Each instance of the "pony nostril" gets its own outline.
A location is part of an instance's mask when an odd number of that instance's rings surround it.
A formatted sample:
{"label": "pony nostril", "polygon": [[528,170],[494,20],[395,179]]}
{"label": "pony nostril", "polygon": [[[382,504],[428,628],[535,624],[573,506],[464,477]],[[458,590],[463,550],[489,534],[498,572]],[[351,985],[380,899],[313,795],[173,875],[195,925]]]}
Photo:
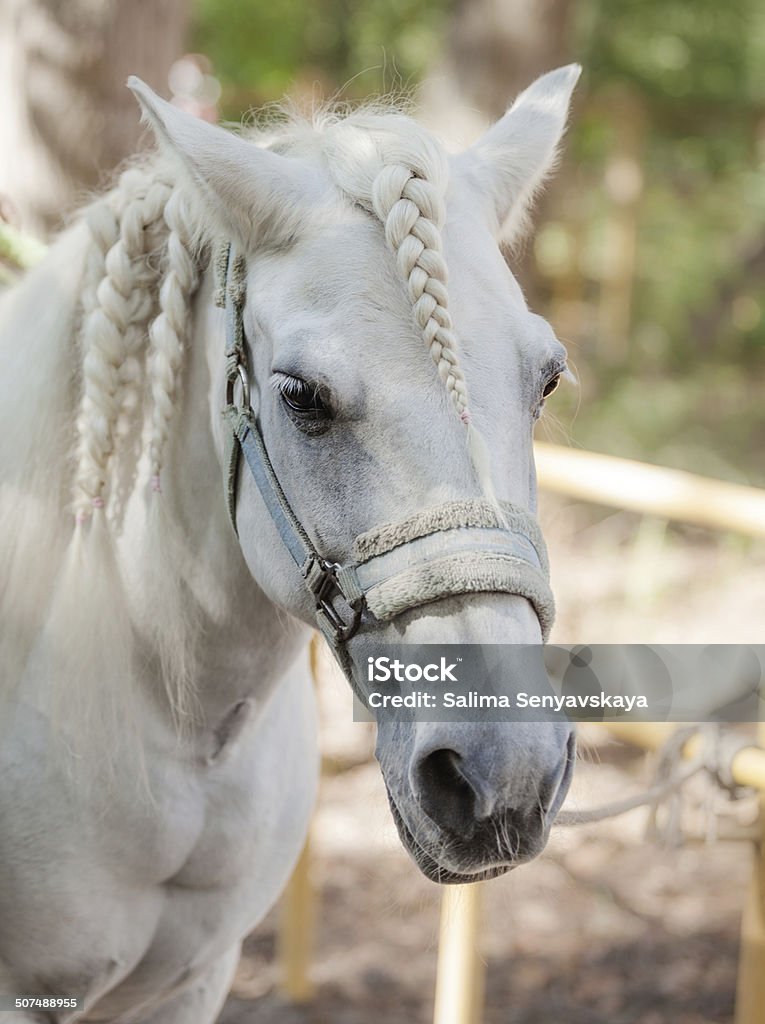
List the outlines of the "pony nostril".
{"label": "pony nostril", "polygon": [[462,759],[458,759],[456,767],[462,777],[472,790],[473,798],[473,810],[475,818],[480,821],[490,818],[494,814],[497,803],[497,793],[475,769]]}
{"label": "pony nostril", "polygon": [[573,729],[569,736],[564,757],[559,767],[551,781],[541,802],[542,811],[546,820],[551,821],[558,811],[566,796],[570,783],[576,759],[576,735]]}
{"label": "pony nostril", "polygon": [[501,774],[492,761],[487,772],[484,758],[462,754],[451,747],[423,750],[410,763],[409,780],[412,793],[422,811],[443,833],[448,842],[470,843],[494,858],[504,850],[511,859],[521,859],[535,855],[544,844],[550,825],[567,794],[575,758],[575,737],[571,734],[564,751],[557,745],[557,756],[537,765],[535,772],[523,771],[508,762]]}
{"label": "pony nostril", "polygon": [[496,802],[496,796],[480,776],[470,770],[463,758],[454,750],[445,748],[433,751],[421,759],[416,766],[413,775],[413,788],[418,800],[426,814],[435,822],[464,835],[472,832],[477,822],[489,818],[493,813]]}

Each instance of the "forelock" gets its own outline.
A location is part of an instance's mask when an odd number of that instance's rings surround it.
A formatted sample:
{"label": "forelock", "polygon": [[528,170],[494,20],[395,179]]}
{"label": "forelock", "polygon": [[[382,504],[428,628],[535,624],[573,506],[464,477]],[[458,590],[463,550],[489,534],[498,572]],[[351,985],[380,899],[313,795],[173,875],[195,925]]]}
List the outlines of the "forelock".
{"label": "forelock", "polygon": [[279,153],[319,162],[344,197],[368,211],[373,212],[373,184],[379,173],[388,165],[404,165],[415,175],[430,182],[441,195],[445,195],[449,179],[449,166],[446,152],[442,145],[427,129],[401,110],[378,104],[351,111],[344,107],[326,107],[314,112],[309,119],[293,114],[287,117],[279,128],[257,133],[254,138]]}

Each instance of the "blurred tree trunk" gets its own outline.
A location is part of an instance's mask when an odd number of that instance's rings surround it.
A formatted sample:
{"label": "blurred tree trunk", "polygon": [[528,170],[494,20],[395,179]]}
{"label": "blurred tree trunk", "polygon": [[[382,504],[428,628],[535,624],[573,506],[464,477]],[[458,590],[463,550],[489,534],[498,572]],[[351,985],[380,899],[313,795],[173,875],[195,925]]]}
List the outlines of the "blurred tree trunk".
{"label": "blurred tree trunk", "polygon": [[[575,5],[574,0],[456,0],[446,36],[444,52],[423,86],[422,101],[428,123],[447,139],[459,146],[469,145],[495,119],[505,111],[514,97],[541,74],[571,60],[571,21]],[[539,291],[533,262],[528,255],[512,265],[532,303]]]}
{"label": "blurred tree trunk", "polygon": [[129,74],[136,73],[161,93],[167,93],[167,74],[172,62],[183,53],[189,0],[0,0],[0,197],[5,215],[25,229],[43,236],[56,227],[87,190],[99,184],[118,163],[136,149],[142,135],[136,103],[124,83]]}
{"label": "blurred tree trunk", "polygon": [[451,80],[453,89],[462,103],[475,107],[493,119],[501,115],[515,95],[542,73],[568,61],[570,51],[569,28],[573,0],[457,0],[447,34],[446,52],[441,67],[434,70],[436,75],[444,74]]}
{"label": "blurred tree trunk", "polygon": [[642,168],[647,124],[646,114],[639,96],[627,89],[617,89],[606,100],[606,115],[612,122],[613,142],[605,167],[604,190],[611,202],[605,226],[600,281],[597,334],[598,352],[607,363],[620,364],[627,360],[630,350],[633,296],[636,270],[639,217],[643,190]]}

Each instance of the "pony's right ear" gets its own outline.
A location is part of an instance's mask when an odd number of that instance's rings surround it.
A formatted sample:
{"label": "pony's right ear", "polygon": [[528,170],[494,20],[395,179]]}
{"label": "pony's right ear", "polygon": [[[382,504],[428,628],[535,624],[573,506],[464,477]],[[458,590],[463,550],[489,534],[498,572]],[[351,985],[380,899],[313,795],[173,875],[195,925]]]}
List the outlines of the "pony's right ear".
{"label": "pony's right ear", "polygon": [[581,73],[580,65],[572,64],[544,74],[520,94],[505,115],[498,121],[470,148],[455,158],[456,173],[467,183],[485,209],[491,226],[497,233],[509,241],[524,229],[526,215],[535,195],[555,165],[558,149],[565,129],[572,93]]}
{"label": "pony's right ear", "polygon": [[219,229],[247,250],[264,241],[272,242],[294,235],[317,197],[318,185],[306,166],[295,160],[275,154],[243,139],[230,132],[194,117],[160,98],[140,79],[132,75],[127,83],[141,106],[143,119],[152,129],[160,147],[177,165],[200,195]]}

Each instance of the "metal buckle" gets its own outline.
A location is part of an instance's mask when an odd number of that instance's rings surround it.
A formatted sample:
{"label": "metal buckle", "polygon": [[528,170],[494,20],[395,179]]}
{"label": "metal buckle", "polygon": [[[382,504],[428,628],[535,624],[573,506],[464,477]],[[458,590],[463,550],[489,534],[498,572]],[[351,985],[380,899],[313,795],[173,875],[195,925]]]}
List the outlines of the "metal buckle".
{"label": "metal buckle", "polygon": [[[322,610],[335,632],[334,638],[336,643],[344,643],[353,637],[360,627],[364,601],[363,596],[353,603],[348,602],[337,580],[336,573],[342,567],[338,564],[322,560],[320,564],[322,573],[318,584],[314,589],[317,610]],[[353,614],[349,622],[345,621],[332,603],[332,599],[337,593],[341,596]]]}
{"label": "metal buckle", "polygon": [[247,372],[243,364],[239,362],[236,367],[236,376],[232,377],[227,380],[226,391],[226,405],[231,406],[236,405],[235,398],[237,380],[241,386],[241,404],[236,407],[246,409],[250,408],[250,387]]}

